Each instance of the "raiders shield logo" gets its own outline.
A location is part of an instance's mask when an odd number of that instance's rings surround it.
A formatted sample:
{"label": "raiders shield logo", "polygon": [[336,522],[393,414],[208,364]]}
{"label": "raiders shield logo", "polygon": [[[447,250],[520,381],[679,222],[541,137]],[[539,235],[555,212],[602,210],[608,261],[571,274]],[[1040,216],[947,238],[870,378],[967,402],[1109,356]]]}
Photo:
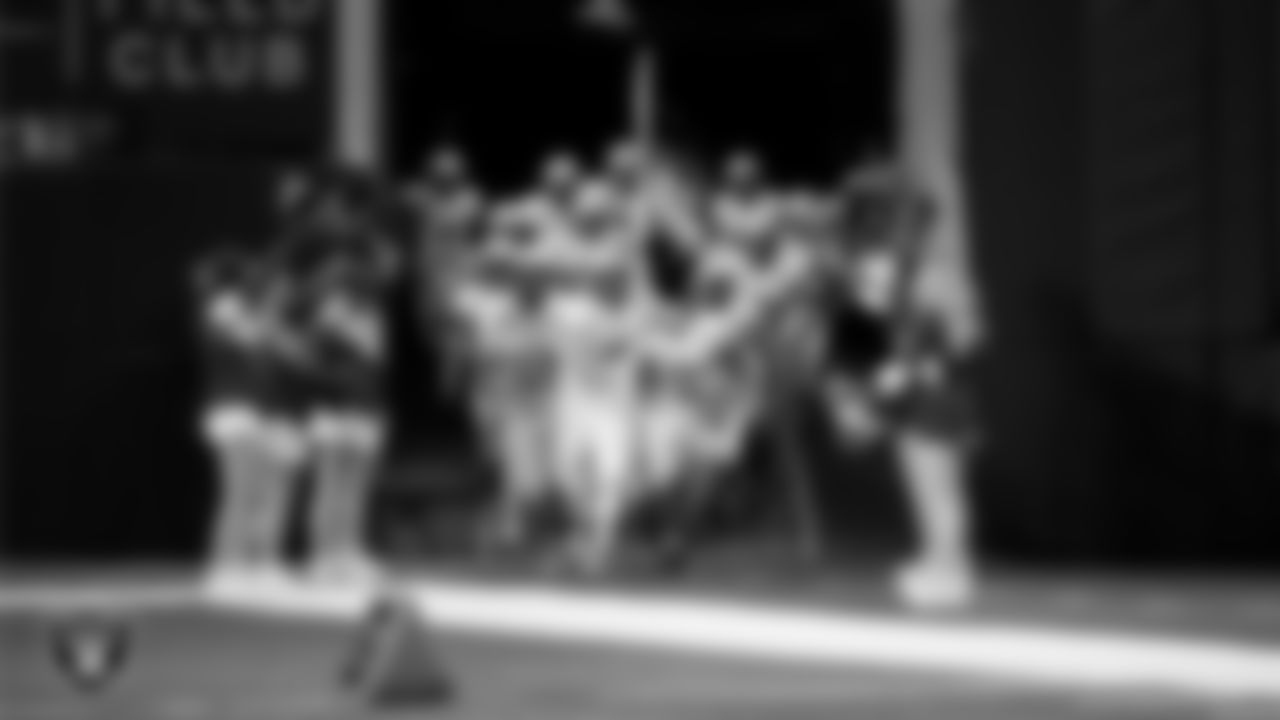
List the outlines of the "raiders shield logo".
{"label": "raiders shield logo", "polygon": [[61,624],[54,629],[52,644],[53,661],[64,677],[81,691],[92,692],[100,690],[118,675],[127,658],[129,637],[126,626],[121,621],[109,618],[91,617],[73,618]]}

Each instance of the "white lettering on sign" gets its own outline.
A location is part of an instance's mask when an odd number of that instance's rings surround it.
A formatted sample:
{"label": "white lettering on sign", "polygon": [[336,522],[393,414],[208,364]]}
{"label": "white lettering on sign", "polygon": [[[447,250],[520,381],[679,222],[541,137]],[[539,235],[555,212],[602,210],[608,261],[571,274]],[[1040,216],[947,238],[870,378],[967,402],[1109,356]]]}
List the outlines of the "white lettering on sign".
{"label": "white lettering on sign", "polygon": [[305,80],[307,73],[307,62],[305,48],[294,38],[281,33],[276,37],[267,39],[263,47],[264,56],[263,69],[267,86],[275,90],[287,90],[300,86]]}
{"label": "white lettering on sign", "polygon": [[327,43],[312,44],[324,35],[311,34],[326,17],[329,0],[95,0],[94,15],[102,43],[106,79],[113,87],[130,92],[206,92],[236,94],[248,92],[287,93],[306,87],[316,66],[311,53],[327,51]]}
{"label": "white lettering on sign", "polygon": [[176,35],[156,36],[137,32],[116,36],[108,50],[108,72],[113,85],[132,92],[165,90],[183,92],[209,91],[234,94],[256,89],[272,92],[287,92],[298,89],[306,82],[310,70],[306,46],[298,37],[285,33],[264,36],[228,33],[195,39]]}
{"label": "white lettering on sign", "polygon": [[211,48],[210,57],[210,76],[213,83],[217,86],[233,92],[242,91],[251,84],[255,67],[253,49],[248,42],[236,42],[218,43]]}

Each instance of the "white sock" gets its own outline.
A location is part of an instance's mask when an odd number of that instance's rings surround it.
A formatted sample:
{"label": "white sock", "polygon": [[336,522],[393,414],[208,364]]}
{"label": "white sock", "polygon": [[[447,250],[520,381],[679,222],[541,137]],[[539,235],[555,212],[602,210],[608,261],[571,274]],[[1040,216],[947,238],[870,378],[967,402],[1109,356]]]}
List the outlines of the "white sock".
{"label": "white sock", "polygon": [[913,433],[907,433],[897,437],[894,448],[901,480],[905,485],[918,544],[918,558],[923,561],[945,563],[949,565],[968,565],[972,559],[969,512],[965,483],[965,456],[957,447],[945,441]]}

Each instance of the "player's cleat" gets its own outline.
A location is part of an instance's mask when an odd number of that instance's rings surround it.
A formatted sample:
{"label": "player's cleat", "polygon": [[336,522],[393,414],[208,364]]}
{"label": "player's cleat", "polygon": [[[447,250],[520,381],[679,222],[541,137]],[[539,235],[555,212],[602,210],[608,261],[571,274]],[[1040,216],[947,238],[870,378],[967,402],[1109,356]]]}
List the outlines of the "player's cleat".
{"label": "player's cleat", "polygon": [[318,558],[310,567],[310,577],[319,583],[326,584],[368,586],[377,584],[382,579],[382,572],[377,562],[362,553],[354,552],[334,554]]}
{"label": "player's cleat", "polygon": [[411,599],[393,594],[377,600],[362,624],[341,674],[341,683],[376,708],[393,709],[432,707],[449,702],[454,694],[454,687],[436,655],[432,634],[421,613]]}
{"label": "player's cleat", "polygon": [[977,593],[977,581],[974,569],[966,563],[958,561],[944,561],[924,559],[910,562],[898,569],[894,577],[895,589],[900,600],[911,609],[924,612],[940,612],[964,609],[973,602]]}
{"label": "player's cleat", "polygon": [[288,584],[290,576],[284,567],[264,562],[258,563],[226,564],[214,567],[205,578],[205,588],[208,593],[216,597],[230,597],[274,590]]}
{"label": "player's cleat", "polygon": [[53,660],[63,675],[80,690],[87,692],[99,692],[120,673],[126,663],[131,646],[131,635],[129,625],[121,619],[107,616],[86,615],[71,618],[59,623],[54,629],[51,646]]}

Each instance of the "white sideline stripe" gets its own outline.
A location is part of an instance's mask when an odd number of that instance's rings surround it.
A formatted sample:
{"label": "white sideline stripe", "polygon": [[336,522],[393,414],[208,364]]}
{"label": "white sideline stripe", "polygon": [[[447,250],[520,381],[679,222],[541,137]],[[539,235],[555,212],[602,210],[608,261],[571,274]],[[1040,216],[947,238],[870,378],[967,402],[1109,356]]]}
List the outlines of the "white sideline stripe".
{"label": "white sideline stripe", "polygon": [[136,583],[121,583],[72,584],[67,587],[44,583],[25,587],[0,587],[0,612],[50,612],[138,610],[179,607],[205,601],[204,594],[191,583],[148,584]]}
{"label": "white sideline stripe", "polygon": [[[1118,690],[1168,690],[1220,696],[1280,700],[1280,652],[1231,643],[1012,626],[973,626],[867,616],[849,612],[780,609],[723,601],[676,599],[568,589],[506,587],[451,581],[423,581],[404,585],[404,590],[432,621],[442,626],[505,636],[602,642],[736,658],[747,658],[832,666],[864,665],[1073,687]],[[207,604],[245,611],[328,620],[352,620],[362,614],[376,594],[373,588],[340,589],[299,582],[283,582],[242,592],[211,594],[189,585],[0,588],[0,611],[51,612],[94,609],[149,609]]]}
{"label": "white sideline stripe", "polygon": [[[667,599],[588,591],[506,588],[447,581],[414,583],[406,589],[428,617],[440,625],[478,632],[542,638],[600,641],[734,657],[841,666],[857,664],[1085,688],[1117,690],[1168,690],[1220,696],[1280,700],[1280,651],[1218,641],[1130,636],[1073,629],[1056,630],[1008,625],[979,627],[861,615],[851,612],[801,611],[749,606],[740,603]],[[371,592],[333,590],[302,585],[219,600],[245,609],[332,618],[357,617],[371,598]]]}

